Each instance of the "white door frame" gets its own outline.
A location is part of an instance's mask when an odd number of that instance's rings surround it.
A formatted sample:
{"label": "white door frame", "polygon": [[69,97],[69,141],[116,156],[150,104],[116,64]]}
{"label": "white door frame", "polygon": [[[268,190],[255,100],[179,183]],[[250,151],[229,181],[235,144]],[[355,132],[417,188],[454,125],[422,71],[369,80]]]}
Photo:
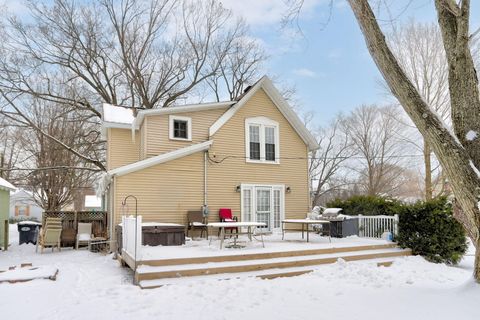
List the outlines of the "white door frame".
{"label": "white door frame", "polygon": [[251,221],[256,221],[257,217],[256,212],[257,203],[256,202],[257,193],[257,189],[270,189],[270,208],[269,231],[281,229],[281,222],[275,228],[274,223],[274,205],[275,207],[274,196],[275,192],[274,191],[278,190],[280,195],[280,213],[279,222],[285,218],[285,185],[279,184],[246,184],[242,183],[241,186],[241,221],[248,221],[245,210],[246,209],[245,204],[244,194],[245,190],[250,190],[250,211]]}

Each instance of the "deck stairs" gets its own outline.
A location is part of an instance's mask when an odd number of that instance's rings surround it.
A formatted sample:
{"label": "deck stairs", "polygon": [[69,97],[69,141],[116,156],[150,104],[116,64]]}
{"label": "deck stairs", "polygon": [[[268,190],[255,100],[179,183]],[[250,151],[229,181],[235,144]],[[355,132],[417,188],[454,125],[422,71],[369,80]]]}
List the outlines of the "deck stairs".
{"label": "deck stairs", "polygon": [[398,248],[394,242],[387,244],[381,244],[313,249],[289,251],[279,251],[259,253],[194,257],[151,260],[137,262],[137,269],[135,273],[135,281],[141,288],[153,288],[181,282],[189,276],[191,280],[204,278],[227,279],[243,276],[267,279],[300,275],[313,271],[315,266],[334,263],[340,258],[346,261],[358,261],[367,260],[374,261],[378,265],[389,266],[396,257],[411,256],[411,250]]}

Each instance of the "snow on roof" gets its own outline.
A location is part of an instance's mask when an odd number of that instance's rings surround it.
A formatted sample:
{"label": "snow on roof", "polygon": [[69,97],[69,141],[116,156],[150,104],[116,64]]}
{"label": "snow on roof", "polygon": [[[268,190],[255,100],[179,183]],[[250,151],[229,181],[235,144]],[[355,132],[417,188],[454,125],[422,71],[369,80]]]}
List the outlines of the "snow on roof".
{"label": "snow on roof", "polygon": [[133,109],[131,108],[116,106],[110,104],[104,103],[103,106],[103,121],[108,122],[127,124],[131,124],[135,118],[133,114]]}
{"label": "snow on roof", "polygon": [[101,198],[96,196],[97,195],[86,195],[85,198],[85,207],[88,208],[98,208],[102,207],[102,200]]}
{"label": "snow on roof", "polygon": [[11,190],[13,191],[17,189],[10,183],[4,179],[2,178],[0,178],[0,189],[5,190]]}

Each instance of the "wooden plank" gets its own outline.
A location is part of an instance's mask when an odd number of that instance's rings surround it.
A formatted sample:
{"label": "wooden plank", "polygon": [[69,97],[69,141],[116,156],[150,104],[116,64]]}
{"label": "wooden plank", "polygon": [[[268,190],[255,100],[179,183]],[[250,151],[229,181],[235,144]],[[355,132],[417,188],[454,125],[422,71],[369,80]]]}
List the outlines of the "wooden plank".
{"label": "wooden plank", "polygon": [[133,270],[135,270],[135,260],[131,257],[130,256],[125,250],[122,250],[122,256],[121,254],[120,259],[124,262]]}
{"label": "wooden plank", "polygon": [[239,261],[278,258],[311,255],[340,253],[349,252],[395,248],[397,247],[397,243],[389,243],[391,244],[357,246],[347,247],[328,248],[287,251],[260,253],[251,254],[235,255],[209,256],[202,257],[182,258],[151,260],[144,260],[139,262],[138,265],[161,266],[172,265],[193,264],[213,262]]}
{"label": "wooden plank", "polygon": [[407,249],[408,250],[377,253],[371,253],[358,255],[334,257],[323,258],[319,258],[308,260],[303,260],[265,263],[257,264],[217,267],[194,269],[178,270],[174,270],[146,273],[136,273],[135,277],[137,282],[144,280],[150,280],[164,278],[171,278],[185,276],[192,276],[207,275],[227,273],[238,273],[271,269],[282,268],[289,268],[309,266],[335,263],[340,258],[346,261],[354,261],[392,257],[406,256],[411,255],[411,250]]}
{"label": "wooden plank", "polygon": [[313,270],[303,270],[301,271],[295,271],[279,273],[267,274],[259,275],[256,277],[266,280],[268,280],[283,277],[290,277],[297,276],[313,272]]}
{"label": "wooden plank", "polygon": [[377,265],[378,267],[382,266],[386,267],[390,267],[393,263],[393,261],[386,261],[384,262],[378,262]]}

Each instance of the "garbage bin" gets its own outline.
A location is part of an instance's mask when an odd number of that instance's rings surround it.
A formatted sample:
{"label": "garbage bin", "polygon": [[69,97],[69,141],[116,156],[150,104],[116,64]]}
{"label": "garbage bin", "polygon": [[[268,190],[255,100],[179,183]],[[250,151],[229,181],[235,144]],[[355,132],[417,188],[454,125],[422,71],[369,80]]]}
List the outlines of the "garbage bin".
{"label": "garbage bin", "polygon": [[41,223],[33,221],[21,221],[23,222],[18,222],[17,226],[19,234],[19,244],[28,243],[36,244],[37,240],[38,233],[41,225]]}

